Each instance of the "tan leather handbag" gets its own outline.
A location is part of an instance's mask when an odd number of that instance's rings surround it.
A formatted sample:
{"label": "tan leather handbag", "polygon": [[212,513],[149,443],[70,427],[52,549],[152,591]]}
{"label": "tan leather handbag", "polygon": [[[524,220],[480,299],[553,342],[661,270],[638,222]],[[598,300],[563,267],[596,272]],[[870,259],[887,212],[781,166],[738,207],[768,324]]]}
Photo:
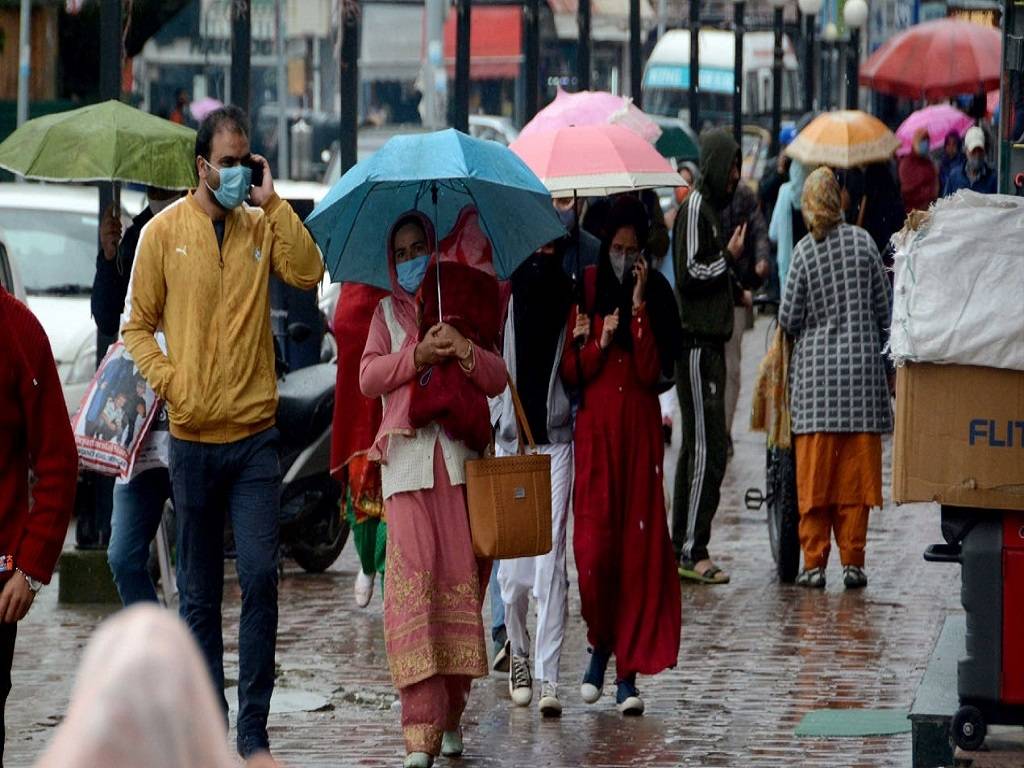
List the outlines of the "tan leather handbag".
{"label": "tan leather handbag", "polygon": [[[494,456],[493,439],[488,456],[466,462],[467,501],[473,546],[476,557],[501,560],[543,555],[552,549],[551,510],[551,456],[537,454],[534,440],[515,386],[508,378],[518,427],[518,455],[503,457]],[[524,436],[529,449],[524,449]]]}

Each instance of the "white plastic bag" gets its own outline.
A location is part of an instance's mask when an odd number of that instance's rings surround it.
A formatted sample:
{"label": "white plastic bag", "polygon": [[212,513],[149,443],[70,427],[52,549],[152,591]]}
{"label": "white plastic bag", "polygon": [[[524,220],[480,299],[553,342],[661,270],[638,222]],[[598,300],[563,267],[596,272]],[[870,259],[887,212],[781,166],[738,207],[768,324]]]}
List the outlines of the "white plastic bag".
{"label": "white plastic bag", "polygon": [[926,223],[916,230],[896,235],[894,301],[890,349],[895,362],[923,362],[982,366],[1024,371],[1024,198],[996,195],[984,195],[964,190],[933,205]]}

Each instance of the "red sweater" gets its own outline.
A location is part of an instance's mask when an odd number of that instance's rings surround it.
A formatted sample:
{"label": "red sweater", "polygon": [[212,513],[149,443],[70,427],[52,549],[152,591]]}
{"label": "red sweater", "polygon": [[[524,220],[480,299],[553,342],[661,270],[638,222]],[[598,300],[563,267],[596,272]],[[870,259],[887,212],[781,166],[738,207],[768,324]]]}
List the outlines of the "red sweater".
{"label": "red sweater", "polygon": [[[28,309],[0,286],[0,567],[6,562],[6,556],[13,556],[13,565],[37,580],[49,582],[61,551],[73,509],[77,475],[77,452],[49,342],[40,324]],[[29,499],[29,471],[36,477]],[[4,580],[10,573],[5,571],[0,576]]]}

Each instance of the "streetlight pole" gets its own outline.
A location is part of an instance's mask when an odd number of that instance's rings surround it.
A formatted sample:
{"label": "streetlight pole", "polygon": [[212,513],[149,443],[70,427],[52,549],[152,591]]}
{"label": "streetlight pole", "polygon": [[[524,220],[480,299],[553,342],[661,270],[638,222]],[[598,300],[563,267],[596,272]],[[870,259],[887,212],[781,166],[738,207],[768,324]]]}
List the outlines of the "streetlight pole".
{"label": "streetlight pole", "polygon": [[844,4],[843,12],[845,24],[850,30],[849,42],[846,53],[847,109],[857,109],[859,105],[859,72],[860,50],[860,31],[866,22],[869,12],[866,0],[847,0]]}
{"label": "streetlight pole", "polygon": [[357,136],[359,104],[358,96],[359,88],[358,62],[360,45],[360,25],[361,7],[360,0],[345,0],[341,5],[341,17],[339,21],[341,28],[340,60],[339,65],[340,104],[339,149],[340,168],[342,175],[357,163],[358,155],[358,140]]}
{"label": "streetlight pole", "polygon": [[524,116],[524,124],[530,121],[535,116],[539,109],[540,26],[540,7],[539,0],[526,0],[524,11],[525,27],[525,56],[524,79],[525,83]]}
{"label": "streetlight pole", "polygon": [[690,0],[689,16],[690,38],[689,87],[689,120],[691,128],[697,133],[701,131],[700,116],[699,60],[700,0]]}
{"label": "streetlight pole", "polygon": [[732,126],[735,142],[742,144],[743,81],[744,61],[743,63],[745,22],[745,0],[735,0],[734,5],[734,78],[732,116]]}
{"label": "streetlight pole", "polygon": [[642,84],[641,17],[640,0],[629,0],[629,26],[630,32],[629,43],[630,89],[633,102],[637,107],[641,107],[642,101]]}
{"label": "streetlight pole", "polygon": [[803,15],[805,25],[803,37],[803,67],[804,101],[803,107],[805,112],[813,112],[815,96],[815,73],[817,64],[815,53],[816,19],[821,10],[822,0],[799,0],[799,7]]}
{"label": "streetlight pole", "polygon": [[[21,126],[28,120],[29,108],[29,85],[31,69],[31,36],[30,32],[31,20],[31,0],[21,0],[19,27],[19,59],[17,105],[17,126]],[[19,175],[18,180],[23,179]]]}
{"label": "streetlight pole", "polygon": [[838,31],[835,23],[830,22],[825,25],[822,34],[822,86],[822,94],[821,103],[822,109],[827,110],[831,109],[833,105],[834,79],[834,56],[836,41],[838,37]]}
{"label": "streetlight pole", "polygon": [[455,85],[453,119],[453,128],[468,134],[469,128],[470,54],[471,20],[472,6],[470,0],[457,0],[456,50],[455,73]]}
{"label": "streetlight pole", "polygon": [[783,37],[784,7],[786,0],[772,0],[774,15],[773,23],[774,37],[772,78],[772,112],[771,135],[771,155],[778,156],[780,145],[779,139],[781,128],[783,63]]}
{"label": "streetlight pole", "polygon": [[576,63],[577,75],[577,91],[591,90],[591,0],[578,0],[577,22],[578,26],[577,57]]}
{"label": "streetlight pole", "polygon": [[232,103],[248,115],[250,107],[251,67],[251,0],[232,0],[231,7],[231,63],[230,90]]}

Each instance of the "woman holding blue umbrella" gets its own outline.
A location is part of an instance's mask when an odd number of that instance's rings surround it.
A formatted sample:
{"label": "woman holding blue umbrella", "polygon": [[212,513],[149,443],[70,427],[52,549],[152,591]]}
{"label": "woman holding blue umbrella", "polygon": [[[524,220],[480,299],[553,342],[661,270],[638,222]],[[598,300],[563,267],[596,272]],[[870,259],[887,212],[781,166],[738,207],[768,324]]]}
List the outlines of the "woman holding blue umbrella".
{"label": "woman holding blue umbrella", "polygon": [[[374,315],[360,370],[360,385],[366,397],[384,397],[383,421],[369,458],[380,460],[384,503],[389,526],[384,599],[385,638],[392,677],[400,695],[408,768],[430,768],[436,755],[459,756],[463,750],[460,722],[473,678],[487,676],[488,669],[480,607],[492,564],[475,559],[471,538],[465,495],[465,462],[477,453],[434,423],[417,429],[413,425],[411,383],[428,366],[456,365],[468,384],[489,397],[498,396],[506,386],[506,368],[500,356],[473,344],[448,323],[439,322],[420,334],[418,293],[435,251],[432,223],[425,215],[414,212],[401,216],[390,231],[387,242],[392,294],[381,300]],[[460,314],[453,301],[444,311]]]}

